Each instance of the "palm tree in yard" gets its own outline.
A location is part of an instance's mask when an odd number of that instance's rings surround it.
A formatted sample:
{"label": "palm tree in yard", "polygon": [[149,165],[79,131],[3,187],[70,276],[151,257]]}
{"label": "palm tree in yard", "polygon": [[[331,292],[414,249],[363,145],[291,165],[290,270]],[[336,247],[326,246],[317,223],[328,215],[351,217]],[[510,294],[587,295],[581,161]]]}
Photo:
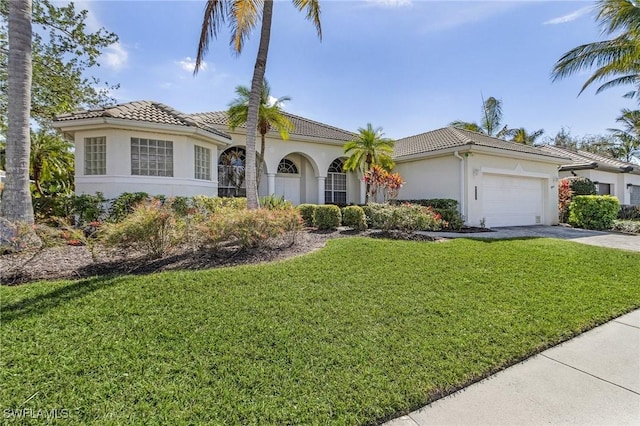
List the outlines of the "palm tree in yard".
{"label": "palm tree in yard", "polygon": [[30,129],[29,125],[31,98],[30,99],[32,68],[31,58],[32,40],[32,29],[31,18],[32,4],[31,0],[13,0],[8,2],[8,36],[9,40],[8,65],[8,98],[6,150],[6,181],[3,192],[0,207],[3,216],[10,221],[19,221],[33,224],[34,219],[32,203],[29,185]]}
{"label": "palm tree in yard", "polygon": [[[282,107],[284,102],[288,101],[292,98],[286,96],[275,99],[275,102],[271,97],[271,90],[268,83],[265,79],[263,82],[259,105],[257,129],[261,137],[260,153],[256,173],[256,185],[259,186],[265,152],[266,141],[265,137],[269,130],[274,129],[278,131],[283,140],[289,139],[289,132],[293,131],[294,127],[290,120],[284,115]],[[235,90],[237,97],[229,106],[227,112],[229,119],[229,128],[232,130],[247,123],[248,109],[248,105],[251,93],[249,88],[242,86],[237,86]]]}
{"label": "palm tree in yard", "polygon": [[[391,156],[395,142],[393,139],[385,138],[381,127],[375,128],[369,122],[366,128],[358,128],[359,133],[355,138],[344,145],[345,155],[349,155],[344,164],[345,171],[359,171],[363,173],[369,170],[372,166],[377,165],[381,166],[387,170],[391,170],[394,165]],[[367,184],[366,194],[368,199],[369,189],[369,185]]]}
{"label": "palm tree in yard", "polygon": [[536,140],[537,139],[544,134],[544,130],[540,129],[530,133],[524,128],[522,127],[515,129],[509,129],[507,132],[509,137],[511,137],[510,141],[527,145],[534,145]]}
{"label": "palm tree in yard", "polygon": [[612,149],[612,153],[615,157],[628,162],[632,161],[633,157],[640,156],[640,110],[635,110],[623,109],[616,121],[622,124],[623,129],[608,129],[619,142]]}
{"label": "palm tree in yard", "polygon": [[502,127],[502,101],[493,97],[490,97],[483,101],[480,123],[457,120],[450,123],[450,126],[462,129],[476,132],[495,137],[502,138],[506,135],[508,130],[506,125]]}
{"label": "palm tree in yard", "polygon": [[[249,209],[258,208],[256,168],[256,147],[255,140],[258,123],[258,118],[261,92],[267,61],[274,1],[272,0],[247,0],[243,1],[225,0],[208,0],[205,5],[204,16],[202,24],[194,73],[198,72],[203,62],[203,58],[208,49],[211,39],[216,37],[221,26],[226,20],[232,35],[230,44],[235,53],[240,55],[245,41],[261,19],[260,38],[248,102],[246,142],[246,173],[245,180],[246,184],[247,204]],[[320,39],[322,37],[319,0],[293,0],[294,5],[298,10],[306,12],[306,18],[313,23]]]}
{"label": "palm tree in yard", "polygon": [[629,97],[640,97],[638,90],[640,83],[640,3],[636,0],[597,0],[595,8],[598,12],[595,19],[601,23],[604,35],[615,35],[612,39],[585,44],[577,47],[564,54],[556,63],[552,72],[552,77],[554,81],[577,73],[581,71],[596,68],[594,73],[588,78],[581,88],[580,93],[590,86],[595,83],[600,84],[596,91],[598,93],[609,88],[625,85],[631,85],[635,88],[624,96]]}

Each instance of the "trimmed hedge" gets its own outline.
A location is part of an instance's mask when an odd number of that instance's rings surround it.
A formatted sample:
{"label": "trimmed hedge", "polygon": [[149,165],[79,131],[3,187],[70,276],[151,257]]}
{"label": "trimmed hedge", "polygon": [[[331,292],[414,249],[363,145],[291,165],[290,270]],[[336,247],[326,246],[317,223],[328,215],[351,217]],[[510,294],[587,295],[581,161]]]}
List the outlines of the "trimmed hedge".
{"label": "trimmed hedge", "polygon": [[595,184],[588,178],[580,177],[574,178],[569,178],[570,184],[570,188],[574,196],[583,195],[596,195],[597,193]]}
{"label": "trimmed hedge", "polygon": [[358,206],[348,206],[343,209],[343,224],[356,230],[363,230],[367,229],[367,222],[365,213],[362,207]]}
{"label": "trimmed hedge", "polygon": [[396,205],[409,204],[418,205],[426,207],[432,207],[434,211],[440,215],[442,220],[444,221],[443,226],[444,229],[457,230],[461,229],[464,224],[464,221],[459,211],[459,204],[457,200],[453,199],[439,199],[434,199],[397,200],[391,200],[391,204]]}
{"label": "trimmed hedge", "polygon": [[396,205],[371,203],[362,207],[367,218],[367,222],[370,228],[386,230],[399,230],[404,232],[441,230],[443,226],[443,222],[440,215],[431,207],[408,204]]}
{"label": "trimmed hedge", "polygon": [[318,205],[315,209],[313,215],[313,224],[320,229],[337,229],[340,225],[342,221],[342,216],[340,208],[336,205]]}
{"label": "trimmed hedge", "polygon": [[314,226],[314,213],[318,206],[319,205],[313,204],[301,204],[296,207],[300,214],[304,222],[305,226]]}
{"label": "trimmed hedge", "polygon": [[586,229],[601,230],[611,229],[617,217],[618,212],[620,208],[618,198],[608,195],[599,196],[593,195],[581,195],[574,196],[569,206],[569,225]]}
{"label": "trimmed hedge", "polygon": [[640,206],[628,205],[622,205],[618,214],[618,219],[623,220],[640,220]]}

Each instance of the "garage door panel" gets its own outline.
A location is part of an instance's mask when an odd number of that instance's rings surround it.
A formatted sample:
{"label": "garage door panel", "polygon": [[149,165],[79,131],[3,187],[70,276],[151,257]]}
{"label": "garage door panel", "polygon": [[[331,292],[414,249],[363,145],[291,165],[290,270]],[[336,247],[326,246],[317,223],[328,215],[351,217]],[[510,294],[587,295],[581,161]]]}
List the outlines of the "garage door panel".
{"label": "garage door panel", "polygon": [[542,220],[543,208],[543,180],[538,178],[531,178],[515,176],[485,174],[483,178],[483,210],[486,226],[490,227],[503,226],[516,226],[540,224]]}

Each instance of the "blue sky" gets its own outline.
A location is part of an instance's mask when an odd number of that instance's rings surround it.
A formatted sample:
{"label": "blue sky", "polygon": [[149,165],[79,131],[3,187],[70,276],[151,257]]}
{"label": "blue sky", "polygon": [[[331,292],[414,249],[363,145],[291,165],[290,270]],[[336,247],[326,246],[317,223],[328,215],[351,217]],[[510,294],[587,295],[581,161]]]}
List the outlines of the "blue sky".
{"label": "blue sky", "polygon": [[[318,41],[314,27],[287,1],[276,1],[267,72],[274,96],[291,96],[284,108],[289,112],[352,131],[369,123],[383,127],[387,137],[400,138],[442,127],[457,119],[476,121],[480,119],[481,97],[493,96],[503,100],[504,123],[511,127],[524,127],[531,131],[542,128],[552,137],[563,125],[575,135],[604,133],[613,126],[621,108],[634,108],[636,102],[622,98],[625,87],[596,95],[593,88],[577,96],[588,72],[554,83],[550,79],[551,69],[558,58],[573,47],[603,38],[593,16],[593,1],[440,1],[394,0],[348,1],[326,0],[322,2],[323,41]],[[228,31],[223,31],[212,45],[206,59],[206,68],[194,78],[192,70],[205,1],[112,1],[77,2],[90,12],[89,28],[102,26],[120,35],[120,43],[107,51],[96,75],[111,83],[120,83],[121,87],[113,96],[120,102],[145,99],[159,101],[185,112],[223,110],[234,97],[235,85],[249,85],[256,53],[259,34],[255,33],[238,58],[230,51]]]}

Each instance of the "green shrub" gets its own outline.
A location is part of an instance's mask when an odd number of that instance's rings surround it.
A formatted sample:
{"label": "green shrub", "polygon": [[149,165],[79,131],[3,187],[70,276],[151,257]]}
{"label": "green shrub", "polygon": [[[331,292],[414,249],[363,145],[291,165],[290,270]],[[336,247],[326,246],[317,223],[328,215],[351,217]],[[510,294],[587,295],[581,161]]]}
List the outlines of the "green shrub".
{"label": "green shrub", "polygon": [[363,208],[359,206],[348,206],[343,209],[342,215],[343,217],[343,224],[356,230],[363,230],[367,229],[367,222],[365,214]]}
{"label": "green shrub", "polygon": [[586,229],[603,230],[610,229],[613,225],[615,219],[620,208],[618,198],[608,195],[601,196],[591,195],[582,195],[578,196],[574,196],[569,206],[569,225]]}
{"label": "green shrub", "polygon": [[340,208],[336,205],[318,205],[314,211],[313,216],[313,224],[320,229],[337,229],[340,225],[342,220]]}
{"label": "green shrub", "polygon": [[570,188],[572,192],[573,196],[582,195],[594,195],[597,193],[595,184],[591,180],[587,178],[581,177],[577,177],[575,178],[569,178],[570,182]]}
{"label": "green shrub", "polygon": [[143,202],[151,200],[148,194],[144,192],[140,192],[130,193],[126,192],[121,194],[115,199],[113,201],[109,209],[108,216],[108,221],[116,223],[120,222],[133,212],[135,207]]}
{"label": "green shrub", "polygon": [[192,197],[192,206],[204,212],[214,213],[222,209],[226,209],[228,208],[236,210],[247,209],[247,200],[243,197],[215,197],[199,195]]}
{"label": "green shrub", "polygon": [[372,203],[363,207],[370,228],[386,230],[398,230],[406,232],[437,230],[441,230],[444,226],[444,222],[441,215],[432,208],[418,205],[410,204],[394,205]]}
{"label": "green shrub", "polygon": [[449,209],[458,210],[458,201],[454,199],[417,199],[415,200],[392,200],[390,203],[394,205],[413,204],[427,207],[430,206],[436,210],[445,209]]}
{"label": "green shrub", "polygon": [[107,247],[114,247],[126,250],[131,249],[137,250],[152,258],[162,257],[168,253],[170,249],[181,243],[183,235],[169,204],[163,204],[158,199],[149,202],[138,204],[129,215],[119,222],[105,225],[102,237],[103,241]]}
{"label": "green shrub", "polygon": [[297,208],[304,222],[305,226],[312,226],[314,225],[313,221],[314,213],[318,205],[314,204],[299,204]]}
{"label": "green shrub", "polygon": [[453,199],[417,199],[415,200],[403,200],[405,201],[392,200],[390,204],[397,205],[412,204],[427,207],[431,207],[436,213],[440,215],[443,222],[442,227],[446,229],[457,230],[461,229],[464,224],[464,221],[459,211],[458,206],[459,204],[457,200]]}
{"label": "green shrub", "polygon": [[284,199],[284,195],[279,196],[272,194],[260,198],[259,203],[260,207],[265,208],[269,210],[274,210],[289,209],[293,207],[292,203]]}
{"label": "green shrub", "polygon": [[615,220],[613,225],[611,229],[615,231],[634,234],[640,234],[640,221],[634,220]]}
{"label": "green shrub", "polygon": [[617,218],[621,220],[640,220],[640,206],[628,205],[622,205],[618,214]]}

